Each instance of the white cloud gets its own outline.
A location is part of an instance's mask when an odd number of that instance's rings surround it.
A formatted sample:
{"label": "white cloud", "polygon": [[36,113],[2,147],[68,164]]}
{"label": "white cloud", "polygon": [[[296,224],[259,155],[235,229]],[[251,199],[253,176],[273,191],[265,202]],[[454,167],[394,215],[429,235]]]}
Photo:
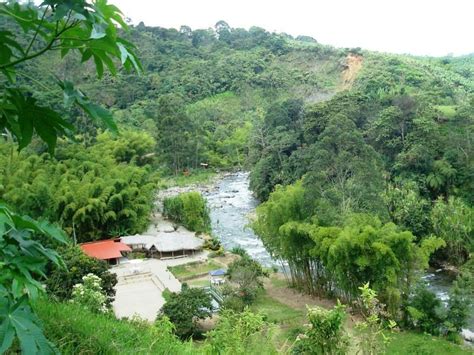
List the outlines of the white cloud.
{"label": "white cloud", "polygon": [[466,54],[474,52],[474,0],[453,0],[449,1],[433,0],[285,0],[168,0],[164,1],[142,0],[109,0],[120,8],[135,23],[142,21],[147,25],[178,28],[182,25],[187,25],[194,29],[213,27],[217,21],[224,20],[232,27],[244,27],[259,26],[271,31],[284,32],[294,35],[311,35],[321,43],[342,47],[360,47],[373,50],[424,55]]}

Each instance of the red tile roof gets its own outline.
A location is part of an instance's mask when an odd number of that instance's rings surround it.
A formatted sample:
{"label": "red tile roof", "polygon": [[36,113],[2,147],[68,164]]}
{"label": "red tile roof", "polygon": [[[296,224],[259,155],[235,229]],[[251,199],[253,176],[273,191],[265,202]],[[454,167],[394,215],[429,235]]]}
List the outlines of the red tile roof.
{"label": "red tile roof", "polygon": [[122,257],[121,251],[131,251],[131,248],[127,245],[119,241],[113,240],[104,240],[102,241],[84,243],[80,245],[85,254],[89,255],[88,256],[103,260],[113,259]]}

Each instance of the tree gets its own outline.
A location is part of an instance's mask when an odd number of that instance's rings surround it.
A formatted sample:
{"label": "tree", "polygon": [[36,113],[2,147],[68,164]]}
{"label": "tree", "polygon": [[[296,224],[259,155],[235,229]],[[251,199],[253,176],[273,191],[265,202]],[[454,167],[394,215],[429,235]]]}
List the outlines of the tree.
{"label": "tree", "polygon": [[431,213],[431,220],[434,234],[443,239],[446,243],[446,256],[449,261],[456,265],[461,265],[466,261],[469,255],[474,249],[474,210],[468,206],[460,199],[455,197],[450,197],[446,202],[441,198],[436,201]]}
{"label": "tree", "polygon": [[318,43],[317,40],[310,36],[302,35],[300,35],[296,37],[296,40],[304,42],[313,43]]}
{"label": "tree", "polygon": [[340,230],[328,228],[317,228],[312,236],[316,245],[312,253],[315,256],[319,254],[321,259],[340,289],[346,291],[341,296],[349,300],[353,300],[358,296],[360,284],[370,283],[375,291],[379,293],[381,300],[387,305],[389,313],[394,317],[398,317],[398,311],[402,303],[408,296],[419,271],[427,268],[429,257],[434,251],[444,245],[444,241],[434,237],[424,239],[421,244],[417,245],[411,232],[401,230],[392,223],[382,224],[378,218],[368,215],[355,215],[347,221],[345,226]]}
{"label": "tree", "polygon": [[221,20],[215,24],[215,31],[218,37],[219,41],[222,41],[228,44],[230,44],[231,40],[231,28],[225,21]]}
{"label": "tree", "polygon": [[369,212],[383,214],[383,205],[380,195],[383,183],[380,160],[378,155],[371,146],[365,143],[362,135],[352,120],[342,114],[331,117],[326,127],[319,137],[312,150],[313,157],[310,169],[304,180],[307,191],[315,199],[315,209],[323,222],[330,224],[351,212]]}
{"label": "tree", "polygon": [[418,185],[412,181],[403,181],[388,185],[383,195],[384,202],[387,207],[390,218],[395,224],[412,232],[419,239],[428,233],[431,227],[430,224],[430,203],[420,195]]}
{"label": "tree", "polygon": [[343,219],[342,226],[327,226],[319,222],[319,213],[312,214],[312,208],[308,207],[307,194],[303,185],[297,184],[278,189],[270,197],[268,201],[263,203],[257,208],[255,220],[252,225],[254,230],[261,238],[268,251],[276,258],[280,258],[287,263],[292,284],[312,294],[336,296],[345,301],[350,302],[357,298],[359,285],[370,282],[379,294],[393,316],[398,317],[400,306],[409,295],[411,286],[418,276],[418,272],[428,267],[429,256],[436,250],[444,245],[444,240],[434,237],[424,238],[419,245],[415,242],[415,238],[411,232],[401,229],[392,223],[382,223],[378,217],[368,214],[350,214]]}
{"label": "tree", "polygon": [[160,97],[159,102],[159,109],[157,113],[157,126],[158,132],[157,145],[159,153],[164,162],[175,175],[179,173],[182,169],[187,168],[191,166],[191,152],[195,152],[192,146],[191,137],[193,131],[193,127],[192,123],[184,110],[184,101],[180,96],[171,94]]}
{"label": "tree", "polygon": [[443,160],[437,160],[433,163],[433,167],[432,172],[428,174],[426,178],[426,182],[437,194],[442,193],[447,200],[450,190],[453,183],[453,180],[456,175],[456,171],[447,160],[441,159]]}
{"label": "tree", "polygon": [[190,230],[198,232],[205,233],[210,231],[210,222],[209,209],[205,200],[199,192],[188,192],[186,193],[182,193],[176,196],[163,199],[163,213],[165,217],[169,218],[178,223],[180,223]]}
{"label": "tree", "polygon": [[209,45],[215,41],[215,35],[212,29],[206,29],[208,30],[201,29],[197,29],[199,30],[194,30],[192,33],[192,46],[197,47]]}
{"label": "tree", "polygon": [[419,330],[425,332],[436,335],[440,334],[443,323],[445,319],[444,308],[440,299],[431,291],[427,287],[424,283],[419,283],[408,301],[406,309],[407,313],[408,326]]}
{"label": "tree", "polygon": [[[25,151],[15,152],[14,144],[1,144],[0,149],[0,160],[7,162],[0,167],[0,198],[20,211],[36,218],[43,217],[55,221],[70,235],[75,235],[78,242],[85,242],[124,234],[141,232],[148,224],[155,186],[151,169],[147,166],[136,166],[144,164],[146,158],[141,158],[143,152],[148,151],[151,137],[143,133],[130,135],[126,130],[120,137],[113,137],[107,133],[101,133],[96,138],[96,144],[89,147],[82,144],[62,142],[57,146],[54,159],[45,153],[40,155]],[[138,144],[139,139],[143,144]]]}
{"label": "tree", "polygon": [[250,188],[256,193],[257,197],[264,200],[268,199],[270,193],[276,185],[290,183],[294,182],[293,176],[289,159],[294,151],[296,151],[301,142],[301,124],[303,116],[303,101],[296,99],[289,99],[274,104],[269,108],[262,123],[256,124],[254,140],[255,149],[258,149],[259,159],[256,164],[250,175]]}
{"label": "tree", "polygon": [[263,289],[263,284],[262,277],[267,277],[269,273],[266,273],[258,262],[245,255],[229,265],[227,272],[228,279],[238,287],[234,291],[234,295],[241,298],[246,304],[250,304],[256,297],[259,290]]}
{"label": "tree", "polygon": [[388,163],[392,163],[398,154],[403,150],[406,140],[407,130],[405,121],[402,119],[403,113],[399,107],[391,106],[382,111],[377,119],[372,122],[368,130],[369,136],[372,141],[374,146],[379,152],[383,152],[388,159]]}
{"label": "tree", "polygon": [[474,294],[474,275],[467,270],[466,270],[461,272],[461,273],[454,282],[450,290],[449,295],[445,324],[444,324],[447,330],[448,335],[460,336],[458,335],[467,324],[473,304]]}
{"label": "tree", "polygon": [[465,267],[461,268],[461,272],[453,283],[449,291],[449,297],[445,305],[423,282],[418,285],[409,299],[406,308],[407,315],[406,322],[407,326],[421,331],[436,335],[446,335],[450,340],[459,342],[459,334],[466,325],[469,318],[474,292],[474,278],[467,262]]}
{"label": "tree", "polygon": [[190,288],[184,283],[180,293],[171,293],[166,302],[161,309],[158,315],[158,320],[165,316],[174,324],[176,334],[183,339],[188,338],[196,334],[198,330],[197,325],[197,321],[209,317],[212,313],[212,306],[211,297],[206,290],[198,288]]}
{"label": "tree", "polygon": [[[105,65],[113,75],[117,72],[113,59],[117,59],[128,69],[141,70],[139,62],[133,51],[133,45],[118,36],[116,25],[127,28],[120,12],[114,5],[110,5],[104,0],[91,3],[84,1],[73,3],[52,0],[43,2],[39,7],[33,3],[21,4],[15,1],[10,1],[0,4],[0,15],[21,28],[24,34],[20,36],[9,30],[2,31],[0,71],[8,81],[8,85],[0,100],[1,113],[0,118],[0,130],[7,130],[17,141],[21,150],[31,142],[34,131],[46,142],[51,153],[55,150],[57,137],[73,129],[72,125],[62,118],[60,114],[34,98],[15,84],[15,76],[28,75],[18,68],[22,63],[30,61],[50,51],[60,51],[63,58],[70,52],[76,52],[81,55],[83,61],[94,60],[99,78],[103,75]],[[85,94],[75,88],[71,82],[58,80],[58,84],[63,91],[65,107],[69,107],[74,104],[81,108],[91,119],[104,124],[108,128],[116,131],[116,126],[110,113],[101,107],[91,102]]]}
{"label": "tree", "polygon": [[179,32],[185,36],[185,37],[190,38],[192,37],[192,29],[188,26],[182,25],[184,26],[180,26]]}

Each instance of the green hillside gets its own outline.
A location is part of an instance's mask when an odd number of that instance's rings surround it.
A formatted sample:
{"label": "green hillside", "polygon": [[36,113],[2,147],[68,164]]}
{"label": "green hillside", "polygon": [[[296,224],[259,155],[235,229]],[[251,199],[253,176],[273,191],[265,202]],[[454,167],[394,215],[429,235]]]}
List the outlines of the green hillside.
{"label": "green hillside", "polygon": [[[146,27],[143,23],[128,28],[117,9],[103,0],[92,2],[46,1],[41,5],[0,2],[0,352],[62,353],[252,354],[373,353],[467,353],[460,336],[472,311],[474,288],[474,56],[433,58],[372,52],[359,48],[333,48],[310,37],[273,33],[259,27],[233,28],[223,21],[208,29]],[[110,309],[117,278],[109,272],[106,263],[87,257],[70,242],[81,243],[145,232],[155,209],[156,192],[165,187],[206,180],[223,171],[250,171],[250,188],[260,202],[249,224],[274,259],[284,265],[285,278],[277,267],[272,274],[240,249],[233,250],[226,279],[230,286],[222,291],[224,301],[217,320],[213,317],[210,328],[201,331],[196,320],[205,319],[211,306],[208,292],[183,286],[182,293],[162,292],[166,303],[154,324],[139,320],[116,320]],[[446,302],[425,288],[421,277],[429,266],[452,271],[454,280]],[[201,194],[188,201],[168,200],[181,215],[196,213],[207,223],[194,231],[210,232],[208,208]],[[224,253],[217,239],[206,240],[213,257]],[[307,309],[301,305],[305,296],[325,307]],[[107,294],[101,287],[101,281],[107,282]]]}

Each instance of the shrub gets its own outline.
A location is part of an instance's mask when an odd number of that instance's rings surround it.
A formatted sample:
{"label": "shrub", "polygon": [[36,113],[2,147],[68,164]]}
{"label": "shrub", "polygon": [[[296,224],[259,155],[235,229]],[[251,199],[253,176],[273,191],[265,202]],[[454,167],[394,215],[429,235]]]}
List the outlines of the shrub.
{"label": "shrub", "polygon": [[308,328],[303,335],[300,335],[293,349],[293,354],[344,354],[348,351],[349,339],[344,329],[344,323],[346,318],[345,307],[339,303],[331,311],[320,307],[308,308],[308,317],[309,323]]}
{"label": "shrub", "polygon": [[362,311],[363,321],[357,323],[356,328],[359,333],[359,351],[363,354],[373,355],[383,353],[390,340],[390,338],[384,333],[387,329],[392,330],[396,325],[395,321],[389,320],[387,325],[383,318],[386,316],[385,305],[379,302],[376,291],[372,290],[368,283],[358,289],[361,291],[360,304]]}
{"label": "shrub", "polygon": [[72,297],[71,302],[78,304],[88,309],[93,312],[100,313],[106,313],[108,310],[106,306],[107,297],[104,292],[101,285],[101,279],[97,276],[91,273],[86,275],[82,278],[83,282],[73,286]]}
{"label": "shrub", "polygon": [[182,222],[183,218],[183,202],[179,195],[174,197],[165,198],[163,202],[163,214],[168,218],[174,221],[181,222]]}
{"label": "shrub", "polygon": [[246,250],[240,246],[237,246],[232,248],[231,253],[238,255],[242,257],[249,256]]}
{"label": "shrub", "polygon": [[445,325],[448,336],[455,338],[467,324],[474,298],[474,279],[472,274],[469,270],[464,269],[453,284],[449,294],[449,299],[447,305],[447,309]]}
{"label": "shrub", "polygon": [[408,315],[408,326],[415,329],[434,335],[445,335],[452,341],[459,342],[459,333],[466,324],[470,313],[474,291],[474,280],[471,273],[468,269],[462,269],[462,271],[453,284],[449,293],[449,298],[445,307],[440,299],[423,284],[418,285],[410,299],[406,308]]}
{"label": "shrub", "polygon": [[269,326],[264,320],[262,315],[253,313],[247,309],[242,312],[237,312],[227,309],[221,312],[219,320],[215,328],[208,333],[208,353],[217,354],[245,354],[254,353],[263,354],[276,353],[276,350],[271,342],[271,332],[267,332]]}
{"label": "shrub", "polygon": [[107,314],[94,313],[79,305],[72,303],[62,303],[49,300],[40,300],[33,305],[43,323],[46,337],[51,340],[62,354],[195,354],[195,348],[189,343],[182,343],[173,333],[173,326],[170,321],[164,318],[152,325],[145,321],[133,320],[119,320]]}
{"label": "shrub", "polygon": [[228,287],[228,285],[224,285],[221,292],[224,298],[223,303],[222,301],[221,308],[223,309],[227,309],[232,310],[237,312],[241,312],[245,309],[246,305],[241,297],[240,297],[236,295],[235,294],[233,289]]}
{"label": "shrub", "polygon": [[210,258],[213,258],[221,256],[223,256],[225,255],[225,251],[223,247],[221,246],[219,249],[208,254],[209,259]]}
{"label": "shrub", "polygon": [[219,251],[222,247],[220,242],[218,238],[213,237],[209,239],[206,239],[204,246],[205,249],[208,249],[214,251]]}
{"label": "shrub", "polygon": [[446,202],[440,198],[435,203],[431,213],[431,219],[434,233],[446,242],[446,248],[445,253],[448,260],[455,265],[459,265],[463,263],[468,259],[469,253],[474,250],[474,225],[472,221],[474,217],[474,209],[465,204],[462,199],[452,197]]}
{"label": "shrub", "polygon": [[163,214],[168,218],[178,223],[180,223],[187,228],[192,231],[205,233],[210,231],[211,226],[210,224],[209,209],[205,200],[199,192],[189,192],[180,194],[174,197],[165,198],[163,202]]}
{"label": "shrub", "polygon": [[59,253],[62,257],[67,268],[62,268],[50,266],[47,274],[46,285],[46,289],[49,294],[55,298],[62,301],[70,299],[72,295],[73,286],[82,282],[84,276],[90,273],[98,276],[102,281],[102,288],[107,297],[107,304],[109,305],[113,302],[115,294],[115,286],[117,282],[117,278],[115,274],[110,272],[106,262],[92,258],[83,253],[79,246],[63,248]]}
{"label": "shrub", "polygon": [[430,291],[424,283],[420,283],[415,289],[414,293],[410,298],[406,309],[408,314],[408,325],[413,328],[425,332],[436,335],[440,333],[440,328],[443,324],[444,320],[443,311],[443,306],[441,302],[434,293]]}

